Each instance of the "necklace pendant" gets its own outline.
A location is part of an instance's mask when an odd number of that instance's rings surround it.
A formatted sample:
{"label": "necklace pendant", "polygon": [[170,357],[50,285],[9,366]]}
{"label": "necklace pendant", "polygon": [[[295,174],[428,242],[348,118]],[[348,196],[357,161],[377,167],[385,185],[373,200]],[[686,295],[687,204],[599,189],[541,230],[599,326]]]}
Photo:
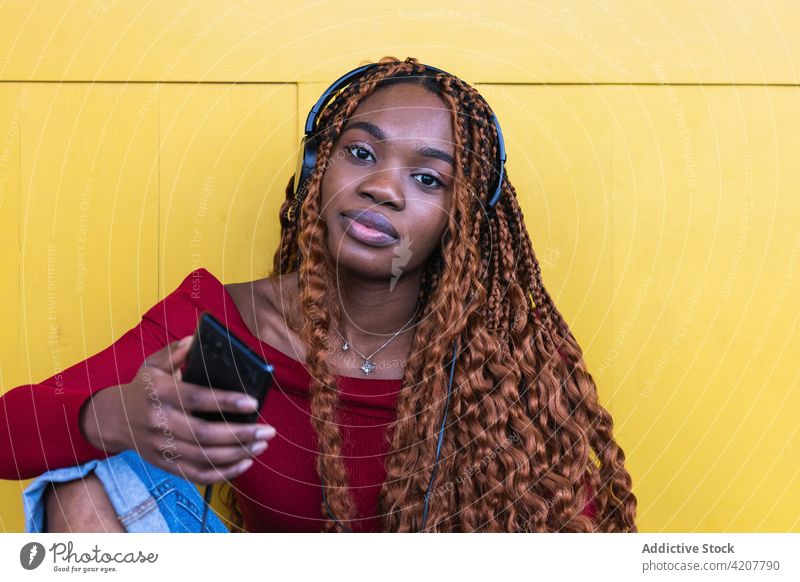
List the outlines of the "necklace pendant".
{"label": "necklace pendant", "polygon": [[342,350],[346,352],[347,351],[349,350],[349,345],[347,341],[346,340],[342,347]]}
{"label": "necklace pendant", "polygon": [[364,374],[368,375],[375,370],[376,367],[374,363],[370,362],[369,360],[365,360],[363,365],[362,365],[360,369],[364,372]]}

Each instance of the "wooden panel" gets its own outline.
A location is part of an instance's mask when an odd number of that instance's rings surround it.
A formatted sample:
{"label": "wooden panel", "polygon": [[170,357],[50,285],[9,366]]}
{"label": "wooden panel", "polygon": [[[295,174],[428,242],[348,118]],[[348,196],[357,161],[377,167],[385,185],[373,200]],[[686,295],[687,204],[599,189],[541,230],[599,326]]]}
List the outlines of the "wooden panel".
{"label": "wooden panel", "polygon": [[169,85],[164,87],[161,97],[161,236],[160,243],[164,281],[161,294],[169,293],[193,269],[204,266],[224,282],[258,279],[271,270],[273,256],[280,239],[278,212],[284,197],[284,189],[295,167],[298,138],[296,127],[297,92],[295,85]]}
{"label": "wooden panel", "polygon": [[29,106],[23,111],[21,241],[21,368],[15,376],[14,384],[39,381],[104,348],[137,322],[143,312],[156,302],[157,282],[156,259],[158,218],[156,205],[158,164],[157,117],[139,117],[136,112],[148,96],[148,86],[100,84],[28,84]]}
{"label": "wooden panel", "polygon": [[797,88],[729,87],[615,87],[610,109],[614,114],[614,173],[613,238],[614,296],[613,383],[619,395],[615,402],[624,431],[637,437],[626,452],[642,504],[641,527],[646,531],[796,531],[800,442],[795,414],[800,404],[800,379],[795,361],[800,350],[800,217],[796,193],[800,170],[796,162],[800,153],[800,92]]}
{"label": "wooden panel", "polygon": [[474,83],[798,83],[800,67],[800,5],[793,0],[778,0],[767,3],[673,0],[647,4],[625,0],[598,2],[566,0],[555,5],[516,0],[489,5],[479,0],[446,0],[435,5],[423,0],[409,0],[400,5],[383,2],[322,2],[311,0],[290,3],[230,2],[211,0],[142,3],[95,0],[31,3],[27,0],[5,1],[0,26],[0,54],[5,55],[0,80],[330,82],[353,67],[389,54],[402,58],[411,55]]}
{"label": "wooden panel", "polygon": [[19,163],[20,134],[23,111],[29,107],[29,89],[21,83],[0,83],[0,247],[4,252],[0,253],[0,276],[4,282],[0,290],[0,296],[6,308],[4,319],[5,332],[0,335],[0,353],[8,356],[0,359],[0,395],[11,388],[18,372],[14,367],[19,348],[19,193],[20,186]]}
{"label": "wooden panel", "polygon": [[[0,335],[0,395],[15,386],[14,381],[19,375],[19,306],[19,154],[22,111],[29,106],[27,88],[18,83],[0,83],[0,250],[0,276],[4,283],[0,288],[0,301],[5,307],[3,319],[4,331]],[[27,482],[0,481],[0,532],[22,531],[24,527],[21,509],[21,493]]]}
{"label": "wooden panel", "polygon": [[[139,320],[140,314],[155,302],[157,287],[156,253],[157,231],[157,118],[141,119],[135,113],[147,95],[147,86],[67,84],[1,84],[0,89],[0,127],[7,139],[0,147],[0,215],[4,254],[2,261],[4,304],[15,306],[4,319],[14,332],[2,335],[2,392],[22,384],[38,382],[105,348]],[[24,527],[20,495],[30,480],[0,482],[0,531],[22,531]],[[20,153],[13,151],[22,136]],[[8,144],[12,151],[8,156],[2,146]]]}

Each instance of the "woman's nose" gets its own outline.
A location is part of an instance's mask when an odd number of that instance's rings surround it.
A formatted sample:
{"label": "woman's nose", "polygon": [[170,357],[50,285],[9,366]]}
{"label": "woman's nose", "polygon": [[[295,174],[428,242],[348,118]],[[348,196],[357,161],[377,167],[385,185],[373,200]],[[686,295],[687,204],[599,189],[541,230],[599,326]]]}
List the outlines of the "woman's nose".
{"label": "woman's nose", "polygon": [[405,203],[405,198],[402,180],[402,169],[397,168],[395,169],[383,169],[372,172],[360,185],[360,193],[368,195],[378,204],[390,203],[399,208],[403,207]]}

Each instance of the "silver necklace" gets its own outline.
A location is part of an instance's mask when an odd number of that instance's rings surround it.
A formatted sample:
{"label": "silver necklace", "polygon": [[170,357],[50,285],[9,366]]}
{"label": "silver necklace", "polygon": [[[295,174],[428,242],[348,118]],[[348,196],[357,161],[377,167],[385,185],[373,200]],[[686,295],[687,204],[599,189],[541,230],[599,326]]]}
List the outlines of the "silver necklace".
{"label": "silver necklace", "polygon": [[419,309],[419,304],[418,302],[416,311],[410,320],[384,344],[368,356],[364,356],[353,346],[347,340],[337,329],[336,331],[343,341],[342,351],[347,352],[351,347],[364,361],[360,368],[366,376],[376,370],[376,366],[370,359],[398,336],[415,318]]}

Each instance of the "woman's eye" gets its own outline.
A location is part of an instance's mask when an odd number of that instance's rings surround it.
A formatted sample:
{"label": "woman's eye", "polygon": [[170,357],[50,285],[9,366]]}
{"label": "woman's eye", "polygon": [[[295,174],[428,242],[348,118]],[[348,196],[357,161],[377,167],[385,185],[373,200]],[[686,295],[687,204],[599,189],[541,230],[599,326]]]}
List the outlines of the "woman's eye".
{"label": "woman's eye", "polygon": [[357,152],[354,156],[352,151],[365,152],[369,156],[373,155],[367,149],[357,144],[353,144],[351,145],[345,146],[345,150],[351,155],[362,161],[366,161],[366,158],[360,157]]}
{"label": "woman's eye", "polygon": [[440,187],[444,187],[444,183],[437,178],[431,175],[427,174],[418,174],[414,175],[431,180],[433,182],[420,182],[423,186],[430,187],[436,186]]}

